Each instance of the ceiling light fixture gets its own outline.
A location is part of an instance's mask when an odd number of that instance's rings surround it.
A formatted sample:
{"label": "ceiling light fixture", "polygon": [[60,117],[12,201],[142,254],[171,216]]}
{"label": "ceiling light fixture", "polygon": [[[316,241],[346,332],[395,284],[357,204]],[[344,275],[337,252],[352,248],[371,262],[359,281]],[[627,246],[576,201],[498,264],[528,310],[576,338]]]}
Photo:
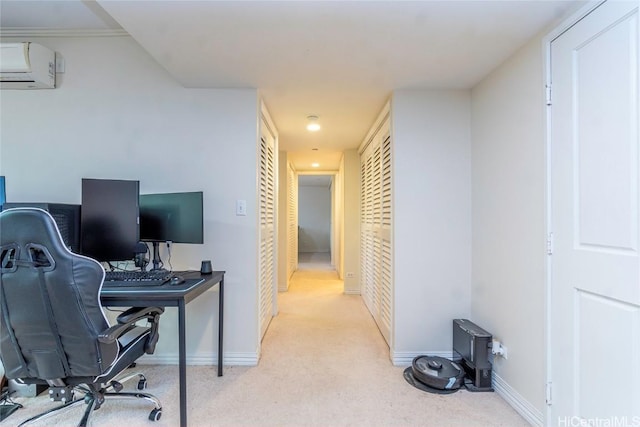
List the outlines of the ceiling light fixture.
{"label": "ceiling light fixture", "polygon": [[318,163],[312,163],[311,166],[315,168],[317,168],[321,165]]}
{"label": "ceiling light fixture", "polygon": [[311,115],[307,117],[308,123],[306,127],[308,131],[313,132],[319,131],[320,129],[320,125],[318,122],[318,116]]}

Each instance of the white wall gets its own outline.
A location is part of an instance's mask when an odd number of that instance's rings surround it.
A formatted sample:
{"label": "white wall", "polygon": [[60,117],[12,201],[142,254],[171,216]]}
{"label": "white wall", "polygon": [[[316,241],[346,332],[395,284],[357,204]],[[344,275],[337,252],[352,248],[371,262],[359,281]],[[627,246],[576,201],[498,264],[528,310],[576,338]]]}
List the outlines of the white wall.
{"label": "white wall", "polygon": [[[205,241],[203,245],[174,245],[171,262],[174,269],[198,269],[202,259],[211,259],[216,270],[225,270],[225,358],[231,363],[256,363],[258,342],[257,329],[257,221],[256,159],[259,102],[256,90],[226,90],[186,89],[180,86],[130,37],[103,38],[48,38],[34,40],[59,52],[66,62],[66,71],[55,90],[14,91],[2,90],[1,102],[0,174],[6,175],[10,201],[43,201],[81,203],[81,177],[139,179],[141,192],[204,191]],[[187,350],[190,363],[210,363],[216,351],[217,311],[217,287],[187,305]],[[176,311],[170,308],[161,321],[161,337],[155,358],[159,360],[177,361]],[[247,216],[235,216],[235,199],[247,200]]]}
{"label": "white wall", "polygon": [[452,322],[453,318],[468,317],[470,309],[471,223],[470,162],[470,92],[462,90],[400,90],[393,93],[391,109],[393,204],[394,315],[392,358],[397,363],[408,363],[416,354],[451,354],[452,342]]}
{"label": "white wall", "polygon": [[[343,202],[344,234],[343,241],[344,245],[343,254],[343,276],[345,293],[352,294],[360,294],[360,192],[360,157],[357,149],[344,150],[342,162],[342,173],[344,185]],[[349,273],[353,273],[353,277],[349,277]]]}
{"label": "white wall", "polygon": [[344,184],[343,161],[341,158],[339,170],[333,177],[330,189],[332,203],[331,212],[332,224],[330,225],[331,233],[330,251],[331,263],[335,268],[339,278],[343,279],[344,258],[343,255],[344,247],[343,243],[344,237],[344,225],[343,221],[344,215]]}
{"label": "white wall", "polygon": [[299,244],[298,251],[302,253],[307,252],[330,252],[331,218],[331,188],[323,186],[312,186],[300,185],[298,188],[298,214],[299,236]]}
{"label": "white wall", "polygon": [[545,343],[544,336],[545,314],[545,190],[544,89],[541,39],[537,36],[472,90],[472,178],[473,210],[472,319],[502,341],[508,350],[508,360],[496,359],[493,371],[534,407],[532,411],[541,421],[545,405]]}

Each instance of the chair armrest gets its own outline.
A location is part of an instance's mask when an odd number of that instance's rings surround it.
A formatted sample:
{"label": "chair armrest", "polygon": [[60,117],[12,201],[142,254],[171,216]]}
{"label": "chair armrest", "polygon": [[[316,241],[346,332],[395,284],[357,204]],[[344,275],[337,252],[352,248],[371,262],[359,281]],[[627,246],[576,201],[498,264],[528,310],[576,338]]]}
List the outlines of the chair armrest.
{"label": "chair armrest", "polygon": [[159,307],[132,307],[119,315],[117,318],[117,322],[120,324],[131,324],[148,317],[162,314],[164,311],[164,309]]}
{"label": "chair armrest", "polygon": [[117,325],[112,326],[98,335],[98,342],[109,344],[115,341],[123,334],[136,324],[136,322],[145,319],[150,320],[155,318],[164,312],[164,308],[154,307],[132,307],[119,315],[117,319],[118,323]]}
{"label": "chair armrest", "polygon": [[133,326],[130,324],[119,324],[113,326],[102,332],[98,336],[98,341],[102,343],[109,344],[115,342],[121,335]]}

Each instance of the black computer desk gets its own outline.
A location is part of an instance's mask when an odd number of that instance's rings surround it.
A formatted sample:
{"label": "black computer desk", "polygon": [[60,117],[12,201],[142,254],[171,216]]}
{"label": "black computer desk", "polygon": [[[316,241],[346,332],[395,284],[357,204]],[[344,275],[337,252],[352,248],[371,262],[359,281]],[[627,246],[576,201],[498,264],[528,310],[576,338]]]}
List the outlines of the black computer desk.
{"label": "black computer desk", "polygon": [[185,282],[179,285],[143,286],[138,287],[110,285],[110,282],[105,282],[100,295],[103,306],[120,307],[143,306],[178,307],[179,363],[180,422],[181,427],[187,427],[186,366],[186,338],[185,305],[213,286],[219,284],[218,354],[217,369],[218,376],[223,376],[223,323],[224,289],[224,271],[215,271],[211,274],[204,275],[197,271],[174,273],[185,278]]}

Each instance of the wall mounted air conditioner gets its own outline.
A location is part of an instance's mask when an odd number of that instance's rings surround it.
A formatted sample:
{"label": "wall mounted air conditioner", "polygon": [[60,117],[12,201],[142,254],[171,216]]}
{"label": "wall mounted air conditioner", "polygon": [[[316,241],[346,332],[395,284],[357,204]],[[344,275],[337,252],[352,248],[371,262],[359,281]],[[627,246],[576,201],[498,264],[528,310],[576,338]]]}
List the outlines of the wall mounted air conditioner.
{"label": "wall mounted air conditioner", "polygon": [[27,42],[21,42],[19,43],[0,43],[0,89],[46,89],[55,88],[55,52],[45,47],[35,43]]}

